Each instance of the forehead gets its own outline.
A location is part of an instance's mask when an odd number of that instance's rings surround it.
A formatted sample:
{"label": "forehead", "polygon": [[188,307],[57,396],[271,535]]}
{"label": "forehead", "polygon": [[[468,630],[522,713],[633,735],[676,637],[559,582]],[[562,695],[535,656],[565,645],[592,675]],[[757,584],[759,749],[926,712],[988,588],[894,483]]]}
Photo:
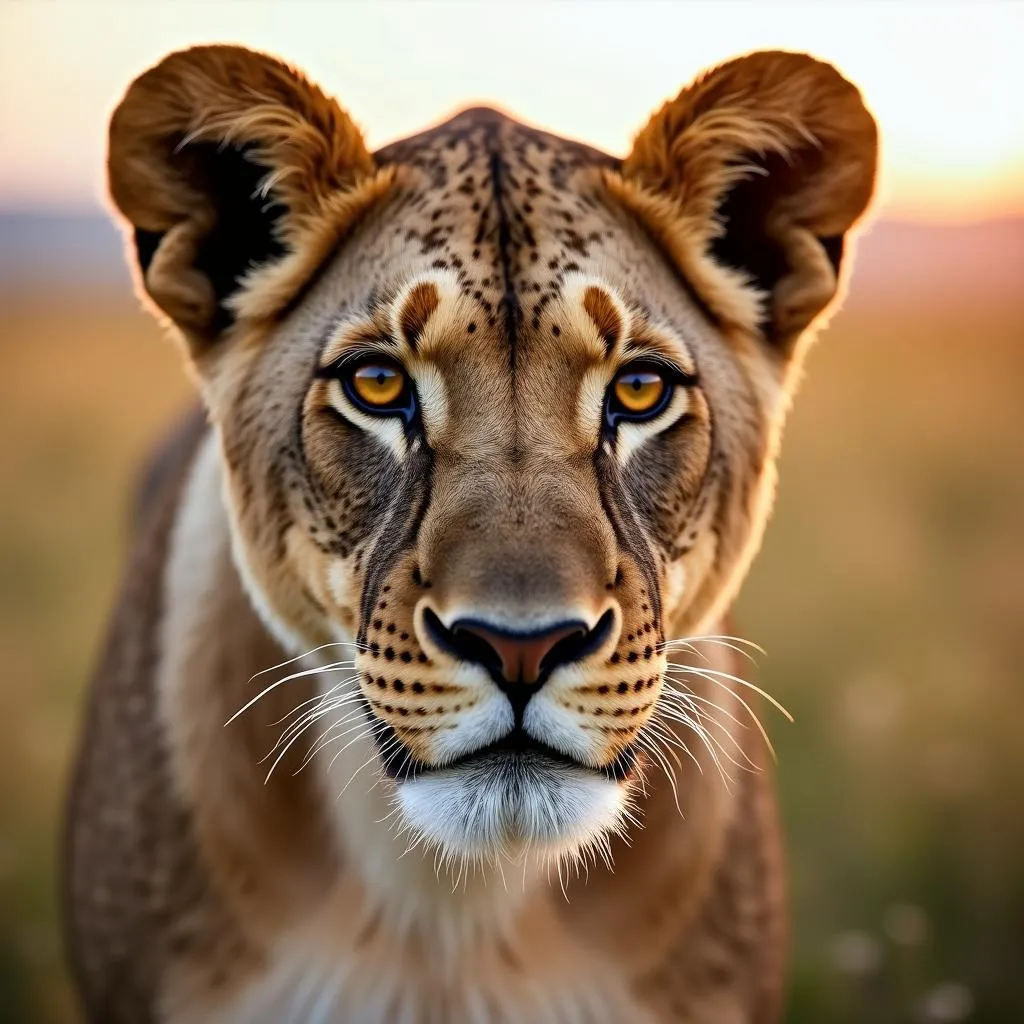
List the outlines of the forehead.
{"label": "forehead", "polygon": [[337,317],[372,315],[385,321],[419,280],[437,280],[441,297],[435,321],[417,342],[418,356],[433,363],[445,376],[455,413],[461,404],[477,412],[544,398],[552,380],[577,379],[613,353],[602,337],[603,302],[587,306],[588,287],[598,285],[622,320],[657,326],[661,343],[684,369],[696,369],[691,339],[708,332],[707,324],[684,288],[631,217],[613,203],[603,185],[602,171],[616,169],[619,161],[580,144],[531,129],[490,110],[471,110],[428,132],[389,146],[376,155],[379,164],[399,167],[398,185],[389,201],[344,248],[327,275]]}

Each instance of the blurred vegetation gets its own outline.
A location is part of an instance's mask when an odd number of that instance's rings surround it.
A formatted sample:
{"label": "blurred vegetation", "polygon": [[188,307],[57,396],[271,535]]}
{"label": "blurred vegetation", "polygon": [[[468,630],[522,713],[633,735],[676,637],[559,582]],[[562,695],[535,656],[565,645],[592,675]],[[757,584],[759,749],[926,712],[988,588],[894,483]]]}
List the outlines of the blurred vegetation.
{"label": "blurred vegetation", "polygon": [[[790,1022],[1010,1022],[1020,1020],[1024,997],[1024,745],[1022,741],[1024,648],[1024,312],[1019,301],[978,308],[938,294],[916,308],[873,309],[869,301],[850,307],[821,339],[785,435],[777,512],[738,608],[735,627],[767,649],[760,680],[794,712],[796,723],[773,722],[788,847],[795,932]],[[0,702],[0,1021],[62,1022],[76,1019],[62,963],[55,890],[56,830],[86,681],[122,563],[129,482],[141,457],[191,392],[174,350],[127,296],[52,300],[21,294],[0,295],[0,494],[0,656],[7,676]]]}
{"label": "blurred vegetation", "polygon": [[934,292],[923,308],[906,310],[851,306],[815,349],[784,440],[776,515],[736,611],[739,627],[767,649],[761,679],[786,703],[797,721],[775,728],[796,925],[792,1021],[939,1021],[1014,1022],[1024,1019],[1024,801],[1024,753],[1020,724],[1024,715],[1024,301],[1005,308],[967,304]]}

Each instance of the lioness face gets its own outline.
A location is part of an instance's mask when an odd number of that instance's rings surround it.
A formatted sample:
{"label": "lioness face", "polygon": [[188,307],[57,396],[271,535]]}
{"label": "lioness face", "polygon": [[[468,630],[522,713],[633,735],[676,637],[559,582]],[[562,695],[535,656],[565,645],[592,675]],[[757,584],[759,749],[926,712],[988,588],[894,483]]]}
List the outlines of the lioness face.
{"label": "lioness face", "polygon": [[[211,48],[173,56],[136,83],[113,121],[111,171],[113,195],[134,225],[145,287],[181,327],[221,440],[238,566],[269,627],[296,653],[330,643],[352,645],[324,692],[340,744],[369,734],[407,827],[452,854],[479,856],[530,847],[554,854],[577,849],[619,825],[665,679],[664,641],[702,628],[730,601],[764,525],[777,435],[800,333],[834,295],[843,236],[870,196],[875,132],[855,90],[829,67],[796,55],[755,55],[721,68],[655,115],[625,163],[480,109],[369,157],[345,116],[292,71],[246,51]],[[231,83],[241,76],[282,116],[230,101]],[[164,193],[184,198],[160,204],[138,178],[141,151]],[[160,146],[140,138],[161,124]]]}

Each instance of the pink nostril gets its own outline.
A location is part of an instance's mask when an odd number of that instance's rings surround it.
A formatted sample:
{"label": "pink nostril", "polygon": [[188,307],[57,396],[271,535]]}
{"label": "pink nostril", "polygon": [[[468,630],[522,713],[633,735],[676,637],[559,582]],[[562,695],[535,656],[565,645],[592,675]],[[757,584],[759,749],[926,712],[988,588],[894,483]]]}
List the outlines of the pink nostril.
{"label": "pink nostril", "polygon": [[473,622],[455,624],[452,631],[456,637],[468,635],[475,643],[492,652],[492,660],[500,664],[502,678],[509,683],[536,684],[541,676],[545,660],[559,644],[571,638],[585,638],[588,632],[587,627],[582,623],[577,622],[563,623],[546,630],[524,634],[507,633]]}

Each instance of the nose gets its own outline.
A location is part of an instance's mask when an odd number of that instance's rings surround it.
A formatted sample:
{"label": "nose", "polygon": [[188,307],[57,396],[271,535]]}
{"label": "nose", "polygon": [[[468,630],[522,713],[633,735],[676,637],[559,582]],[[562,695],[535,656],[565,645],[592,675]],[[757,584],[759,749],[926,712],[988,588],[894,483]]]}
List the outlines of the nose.
{"label": "nose", "polygon": [[466,660],[477,661],[489,667],[497,668],[503,681],[509,684],[533,686],[539,682],[543,668],[549,670],[556,664],[574,660],[571,654],[588,632],[585,624],[580,622],[565,622],[526,633],[513,633],[477,622],[461,620],[453,624],[452,632],[460,653]]}
{"label": "nose", "polygon": [[479,619],[460,618],[447,627],[437,615],[428,609],[424,616],[424,625],[438,644],[463,661],[479,664],[484,667],[509,698],[518,713],[557,667],[579,661],[602,645],[612,627],[613,613],[608,610],[591,629],[582,619],[564,620],[526,630],[519,630]]}

